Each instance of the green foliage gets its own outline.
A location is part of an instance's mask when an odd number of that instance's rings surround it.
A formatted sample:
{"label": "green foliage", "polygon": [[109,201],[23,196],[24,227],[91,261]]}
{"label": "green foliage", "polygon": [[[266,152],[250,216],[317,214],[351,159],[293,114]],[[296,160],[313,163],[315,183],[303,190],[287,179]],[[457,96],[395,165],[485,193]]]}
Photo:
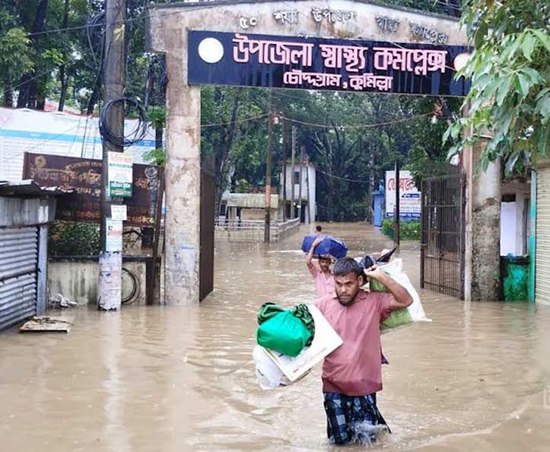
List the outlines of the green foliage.
{"label": "green foliage", "polygon": [[99,255],[100,249],[100,241],[99,226],[92,223],[81,223],[56,221],[49,226],[49,235],[48,250],[50,255],[59,256],[59,255],[68,256],[95,256]]}
{"label": "green foliage", "polygon": [[166,153],[164,148],[157,148],[143,154],[143,159],[148,163],[154,165],[161,166],[165,166],[166,162]]}
{"label": "green foliage", "polygon": [[[405,221],[401,220],[399,229],[400,233],[400,239],[405,240],[420,240],[421,232],[421,220],[409,220]],[[393,219],[383,219],[382,232],[388,236],[392,239],[394,238],[394,223]]]}
{"label": "green foliage", "polygon": [[[505,2],[493,2],[478,0],[467,0],[464,20],[469,38],[475,47],[467,66],[457,74],[471,79],[472,88],[464,103],[471,106],[468,116],[453,124],[446,132],[445,139],[457,142],[450,151],[451,155],[460,151],[464,145],[470,145],[489,136],[488,144],[480,159],[480,168],[485,170],[489,163],[501,158],[505,161],[507,173],[517,170],[521,171],[531,164],[536,165],[537,160],[548,158],[550,138],[550,4],[546,2],[533,2],[529,0],[512,0]],[[474,131],[461,140],[463,129]]]}
{"label": "green foliage", "polygon": [[30,50],[29,46],[31,41],[24,29],[17,25],[17,20],[9,11],[0,9],[0,80],[7,84],[12,84],[16,77],[32,69],[34,65],[30,55]]}
{"label": "green foliage", "polygon": [[148,116],[152,127],[156,129],[161,129],[165,127],[166,121],[166,110],[164,106],[152,106],[148,111]]}

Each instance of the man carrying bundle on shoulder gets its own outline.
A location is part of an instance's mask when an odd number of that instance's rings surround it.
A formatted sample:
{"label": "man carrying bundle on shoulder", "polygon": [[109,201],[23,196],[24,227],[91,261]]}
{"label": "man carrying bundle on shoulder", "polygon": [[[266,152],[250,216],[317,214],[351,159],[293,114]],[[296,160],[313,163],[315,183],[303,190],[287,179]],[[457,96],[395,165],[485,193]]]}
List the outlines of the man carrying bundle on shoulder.
{"label": "man carrying bundle on shoulder", "polygon": [[[324,404],[327,417],[327,432],[330,443],[342,445],[352,443],[370,443],[376,441],[377,433],[389,429],[377,406],[376,399],[377,393],[382,390],[380,323],[388,317],[392,311],[409,307],[414,300],[406,289],[380,270],[376,265],[364,270],[354,259],[346,257],[339,260],[335,263],[333,271],[335,286],[335,293],[327,295],[317,301],[316,305],[331,325],[343,340],[343,344],[324,359],[322,378],[323,382]],[[373,293],[360,289],[366,282],[366,277],[376,280],[386,286],[390,293]]]}

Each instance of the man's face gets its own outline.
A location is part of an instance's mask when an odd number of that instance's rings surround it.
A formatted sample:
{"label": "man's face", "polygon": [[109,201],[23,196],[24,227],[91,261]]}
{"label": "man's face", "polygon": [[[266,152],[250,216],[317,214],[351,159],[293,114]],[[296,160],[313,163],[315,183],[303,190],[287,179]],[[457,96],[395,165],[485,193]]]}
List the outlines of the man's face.
{"label": "man's face", "polygon": [[335,277],[335,288],[338,299],[340,303],[345,306],[352,304],[361,286],[363,285],[364,281],[362,276],[358,277],[355,273],[351,272],[349,274]]}
{"label": "man's face", "polygon": [[330,258],[321,258],[323,257],[319,258],[319,265],[322,271],[325,272],[329,271],[330,270],[331,260]]}

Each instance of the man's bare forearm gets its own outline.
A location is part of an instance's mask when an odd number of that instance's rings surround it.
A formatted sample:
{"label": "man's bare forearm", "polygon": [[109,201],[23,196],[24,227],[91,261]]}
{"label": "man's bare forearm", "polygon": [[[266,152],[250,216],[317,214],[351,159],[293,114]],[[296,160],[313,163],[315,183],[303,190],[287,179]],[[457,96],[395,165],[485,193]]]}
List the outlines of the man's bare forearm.
{"label": "man's bare forearm", "polygon": [[322,239],[317,238],[312,244],[309,251],[306,259],[306,263],[308,266],[313,265],[312,261],[313,259],[314,251],[318,244],[321,243]]}
{"label": "man's bare forearm", "polygon": [[389,291],[393,296],[399,307],[405,308],[411,305],[413,301],[412,297],[408,291],[401,285],[394,280],[389,276],[383,273],[381,273],[377,278],[380,283],[387,287]]}

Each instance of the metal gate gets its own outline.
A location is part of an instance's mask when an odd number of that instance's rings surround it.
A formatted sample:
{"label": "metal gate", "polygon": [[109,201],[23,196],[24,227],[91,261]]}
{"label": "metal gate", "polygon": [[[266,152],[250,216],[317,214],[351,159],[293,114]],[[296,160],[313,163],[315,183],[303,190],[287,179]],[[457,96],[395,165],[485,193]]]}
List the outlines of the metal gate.
{"label": "metal gate", "polygon": [[550,168],[546,167],[539,170],[537,174],[536,185],[536,237],[535,260],[536,269],[535,274],[535,298],[537,302],[550,305],[550,240],[548,231],[550,227]]}
{"label": "metal gate", "polygon": [[465,248],[464,193],[464,179],[462,175],[448,175],[450,176],[433,177],[425,179],[422,184],[421,277],[421,287],[440,293],[464,299],[464,252]]}
{"label": "metal gate", "polygon": [[200,300],[202,301],[207,295],[213,291],[214,283],[214,246],[215,224],[215,174],[202,168],[201,176],[200,231]]}
{"label": "metal gate", "polygon": [[37,277],[38,255],[38,227],[24,227],[20,228],[0,228],[0,331],[36,314],[37,306]]}

